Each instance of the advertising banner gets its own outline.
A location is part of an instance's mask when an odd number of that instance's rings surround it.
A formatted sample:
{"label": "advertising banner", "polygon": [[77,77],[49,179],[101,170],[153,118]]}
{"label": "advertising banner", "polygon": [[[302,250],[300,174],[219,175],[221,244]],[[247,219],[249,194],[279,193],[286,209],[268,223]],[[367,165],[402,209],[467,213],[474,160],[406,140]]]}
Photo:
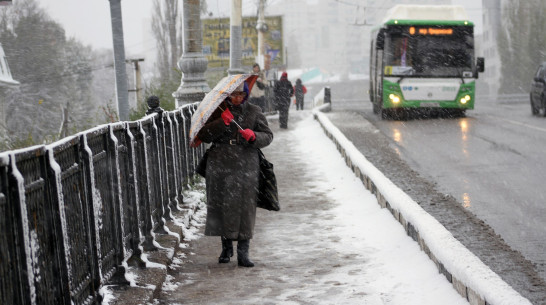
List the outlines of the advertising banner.
{"label": "advertising banner", "polygon": [[[214,18],[210,19],[202,19],[203,29],[203,53],[208,60],[208,66],[211,68],[224,67],[229,67],[230,35],[230,22],[229,18]],[[281,66],[284,62],[283,54],[282,27],[282,16],[269,16],[265,18],[267,30],[264,36],[266,65],[275,66]],[[258,45],[258,33],[256,29],[257,17],[243,17],[242,26],[242,66],[251,66],[256,60]]]}

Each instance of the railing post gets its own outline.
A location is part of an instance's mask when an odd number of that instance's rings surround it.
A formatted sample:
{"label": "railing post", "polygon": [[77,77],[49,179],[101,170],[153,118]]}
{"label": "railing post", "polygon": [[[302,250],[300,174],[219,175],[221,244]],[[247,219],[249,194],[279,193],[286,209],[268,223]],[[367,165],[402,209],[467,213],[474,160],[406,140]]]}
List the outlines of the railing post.
{"label": "railing post", "polygon": [[49,180],[52,196],[57,203],[63,234],[64,256],[68,285],[70,292],[70,302],[74,304],[100,304],[101,298],[98,293],[100,285],[100,275],[99,262],[96,243],[93,208],[88,196],[86,188],[86,177],[81,137],[76,136],[65,140],[60,143],[49,146],[47,151],[49,166],[51,173],[50,177],[56,177]]}
{"label": "railing post", "polygon": [[[163,112],[164,121],[163,119],[164,126],[165,148],[166,161],[165,164],[166,165],[165,172],[168,183],[168,191],[167,204],[169,208],[168,212],[171,212],[178,209],[177,183],[176,174],[176,164],[175,155],[176,151],[175,147],[173,122],[171,119],[171,113]],[[171,213],[168,214],[171,216]]]}
{"label": "railing post", "polygon": [[178,208],[180,208],[183,203],[184,180],[183,171],[183,164],[182,159],[183,155],[185,138],[182,132],[181,125],[183,121],[181,121],[181,110],[179,109],[173,113],[173,117],[172,121],[174,122],[173,127],[173,132],[175,143],[175,153],[174,157],[176,166],[176,173],[177,183],[176,187],[177,191]]}
{"label": "railing post", "polygon": [[20,187],[24,184],[16,177],[20,177],[20,173],[14,174],[14,165],[11,165],[13,157],[3,153],[0,159],[0,168],[1,172],[0,183],[0,215],[5,215],[0,223],[0,229],[2,232],[0,239],[2,246],[0,249],[0,275],[2,279],[11,279],[1,281],[0,292],[0,301],[4,304],[31,304],[30,292],[32,283],[24,273],[28,273],[25,257],[25,249],[20,246],[24,245],[23,238],[23,221],[22,214],[20,210],[21,200]]}
{"label": "railing post", "polygon": [[42,304],[68,304],[69,295],[62,285],[63,274],[62,257],[62,234],[60,221],[56,212],[49,193],[45,146],[35,146],[12,154],[12,172],[17,181],[19,192],[20,218],[23,224],[22,229],[22,236],[27,263],[26,268],[30,286],[31,303]]}
{"label": "railing post", "polygon": [[140,258],[142,252],[140,246],[143,240],[139,228],[144,228],[140,220],[142,212],[139,203],[143,197],[139,193],[139,185],[137,169],[138,164],[137,153],[137,141],[136,137],[133,133],[137,131],[138,123],[136,122],[127,122],[124,129],[126,142],[124,143],[127,150],[127,159],[125,163],[126,165],[121,173],[123,178],[126,179],[125,185],[126,191],[126,204],[130,209],[129,217],[131,221],[129,230],[131,231],[131,239],[130,243],[132,252],[132,258]]}
{"label": "railing post", "polygon": [[153,192],[150,200],[152,204],[153,210],[152,214],[154,222],[154,233],[168,234],[164,227],[165,223],[164,218],[163,193],[162,189],[163,183],[162,171],[161,164],[162,166],[161,141],[162,137],[160,135],[159,129],[156,122],[158,115],[151,118],[151,128],[150,132],[152,139],[151,138],[152,145],[148,148],[151,153],[150,164],[150,181],[153,187]]}
{"label": "railing post", "polygon": [[116,165],[113,159],[117,149],[116,145],[112,144],[109,126],[104,126],[81,135],[82,136],[84,162],[86,166],[88,202],[92,204],[94,219],[95,232],[101,279],[101,283],[123,281],[123,277],[118,273],[114,279],[113,277],[115,272],[125,272],[119,268],[122,261],[119,245],[122,243],[119,223],[121,215],[121,213],[117,198],[120,192],[114,189],[114,179],[112,172]]}
{"label": "railing post", "polygon": [[112,191],[111,203],[116,217],[112,218],[113,224],[116,234],[116,243],[112,250],[115,251],[114,256],[114,266],[115,270],[108,282],[111,284],[129,284],[125,277],[126,271],[123,262],[129,259],[132,254],[132,246],[127,244],[132,241],[131,232],[131,221],[127,196],[127,176],[121,177],[120,169],[124,166],[124,174],[128,171],[126,162],[127,158],[127,151],[124,126],[124,123],[108,124],[108,131],[105,135],[107,142],[106,146],[108,158],[109,174],[111,178],[111,182],[110,186]]}
{"label": "railing post", "polygon": [[158,129],[159,151],[159,158],[161,182],[160,186],[160,190],[162,194],[161,199],[162,197],[161,205],[163,218],[166,220],[172,220],[170,207],[169,202],[170,184],[168,178],[168,168],[167,139],[165,122],[166,118],[166,113],[159,113],[155,118]]}
{"label": "railing post", "polygon": [[[142,223],[144,235],[144,241],[142,245],[145,251],[153,251],[158,249],[154,244],[154,237],[152,233],[154,229],[154,220],[153,211],[156,209],[152,202],[153,190],[154,183],[149,179],[152,172],[151,165],[152,164],[151,159],[153,156],[150,151],[153,145],[152,138],[151,118],[145,121],[139,121],[137,128],[138,132],[135,133],[137,142],[136,151],[138,165],[137,166],[137,177],[139,189],[141,212],[141,216],[140,220]],[[147,131],[146,132],[144,126],[148,126]]]}
{"label": "railing post", "polygon": [[189,140],[189,127],[188,127],[191,123],[191,116],[189,112],[189,106],[184,106],[182,110],[182,116],[183,120],[182,124],[181,129],[183,129],[184,139],[186,140],[184,143],[184,149],[183,153],[184,161],[183,167],[184,179],[184,183],[187,185],[190,181],[190,171],[189,171],[191,159],[190,149],[188,138]]}

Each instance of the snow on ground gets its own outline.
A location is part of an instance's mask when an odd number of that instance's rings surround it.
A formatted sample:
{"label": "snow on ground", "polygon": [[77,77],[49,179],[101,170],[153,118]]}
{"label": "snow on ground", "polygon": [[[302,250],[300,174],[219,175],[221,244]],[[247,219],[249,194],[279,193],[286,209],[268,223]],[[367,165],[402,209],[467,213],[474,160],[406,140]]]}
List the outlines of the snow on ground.
{"label": "snow on ground", "polygon": [[[317,212],[317,216],[303,220],[302,228],[324,228],[324,231],[307,234],[297,231],[291,237],[301,242],[289,242],[294,248],[277,250],[275,255],[286,257],[312,254],[313,250],[306,250],[314,236],[320,236],[326,241],[336,238],[336,243],[327,242],[323,245],[312,247],[336,254],[332,259],[340,259],[339,263],[330,261],[326,264],[311,265],[307,271],[294,267],[291,274],[271,274],[272,270],[262,270],[259,264],[254,270],[230,270],[234,278],[255,271],[258,282],[270,283],[271,276],[286,284],[264,288],[263,294],[259,292],[245,294],[245,298],[239,300],[241,304],[273,303],[278,304],[296,304],[298,300],[312,300],[312,304],[357,304],[380,305],[390,304],[413,305],[460,305],[468,303],[437,270],[434,264],[411,238],[407,236],[402,227],[386,209],[381,209],[376,199],[350,171],[335,146],[312,116],[310,111],[294,112],[290,114],[291,129],[276,132],[274,141],[291,146],[289,154],[299,156],[297,162],[302,162],[306,180],[305,188],[316,190],[327,195],[332,208]],[[176,267],[182,266],[188,258],[179,256]],[[177,290],[182,292],[188,283],[181,283]],[[186,279],[191,282],[191,274],[185,274]],[[278,170],[283,164],[279,163],[274,167]],[[225,299],[226,303],[233,304],[231,299]],[[165,296],[170,292],[164,287]],[[201,234],[191,238],[202,238]],[[332,264],[335,268],[326,267]],[[265,291],[276,291],[272,294]],[[312,279],[307,276],[314,274]]]}
{"label": "snow on ground", "polygon": [[[289,131],[289,137],[298,141],[290,141],[299,151],[301,156],[313,156],[301,159],[307,163],[308,177],[317,187],[328,191],[328,195],[333,202],[337,203],[337,207],[333,210],[336,234],[342,237],[338,251],[349,254],[357,252],[364,253],[366,258],[362,263],[362,268],[366,270],[366,277],[360,280],[366,285],[357,285],[365,291],[354,291],[355,294],[362,293],[378,295],[384,304],[424,305],[431,304],[469,304],[453,288],[451,284],[439,273],[434,264],[412,239],[408,237],[402,227],[386,209],[381,209],[374,195],[369,192],[346,165],[343,159],[330,139],[325,135],[320,126],[307,111],[297,113],[292,112],[291,116],[297,115],[305,117]],[[340,280],[347,276],[347,272],[339,272]]]}

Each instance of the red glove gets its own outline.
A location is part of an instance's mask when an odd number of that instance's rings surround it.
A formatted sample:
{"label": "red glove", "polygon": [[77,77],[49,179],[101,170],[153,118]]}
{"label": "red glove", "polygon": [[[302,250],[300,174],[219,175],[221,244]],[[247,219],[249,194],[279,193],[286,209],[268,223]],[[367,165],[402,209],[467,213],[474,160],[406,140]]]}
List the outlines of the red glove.
{"label": "red glove", "polygon": [[251,142],[255,140],[256,138],[255,133],[250,129],[245,129],[243,130],[239,130],[239,131],[243,137],[243,138],[249,142]]}
{"label": "red glove", "polygon": [[225,124],[225,125],[229,125],[230,123],[234,118],[233,114],[231,113],[229,109],[226,108],[226,110],[222,112],[221,117],[223,120]]}

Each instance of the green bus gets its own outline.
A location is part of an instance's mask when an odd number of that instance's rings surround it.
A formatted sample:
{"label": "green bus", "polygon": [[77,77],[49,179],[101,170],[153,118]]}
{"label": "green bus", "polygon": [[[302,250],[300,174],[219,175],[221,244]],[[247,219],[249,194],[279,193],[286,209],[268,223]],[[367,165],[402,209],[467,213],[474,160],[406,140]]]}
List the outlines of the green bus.
{"label": "green bus", "polygon": [[474,49],[474,24],[467,19],[466,13],[461,6],[407,5],[397,5],[390,9],[382,23],[372,29],[370,53],[370,88],[369,93],[374,113],[379,114],[382,119],[398,116],[405,109],[438,109],[464,115],[466,110],[474,108],[475,85],[479,72],[484,72],[484,59],[479,57],[475,60]]}

